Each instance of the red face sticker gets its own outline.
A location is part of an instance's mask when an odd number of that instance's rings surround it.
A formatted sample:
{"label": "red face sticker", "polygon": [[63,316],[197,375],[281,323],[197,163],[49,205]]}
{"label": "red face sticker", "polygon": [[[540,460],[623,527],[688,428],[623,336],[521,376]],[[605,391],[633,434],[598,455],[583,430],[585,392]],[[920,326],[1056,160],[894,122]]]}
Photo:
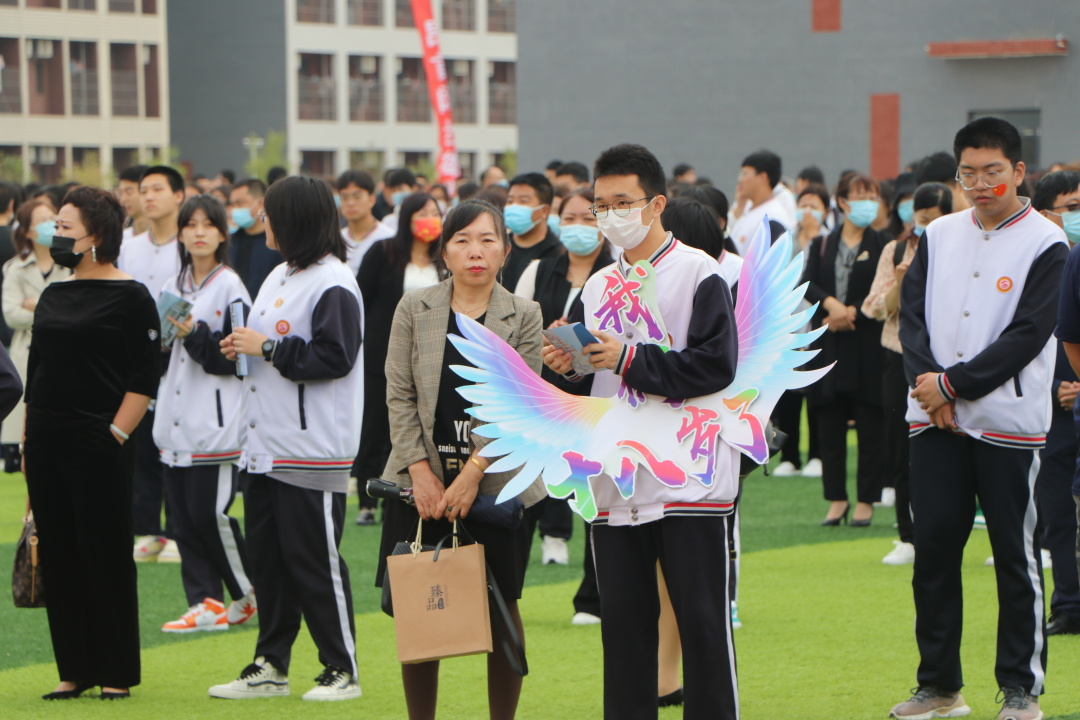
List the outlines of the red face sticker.
{"label": "red face sticker", "polygon": [[1007,185],[1004,183],[992,187],[992,192],[998,197],[1002,197],[1006,194],[1007,190]]}
{"label": "red face sticker", "polygon": [[289,323],[285,320],[279,320],[276,325],[276,331],[281,335],[287,335],[290,329]]}
{"label": "red face sticker", "polygon": [[1009,292],[1013,286],[1013,281],[1008,276],[1002,276],[996,283],[996,287],[1000,292],[1005,293]]}

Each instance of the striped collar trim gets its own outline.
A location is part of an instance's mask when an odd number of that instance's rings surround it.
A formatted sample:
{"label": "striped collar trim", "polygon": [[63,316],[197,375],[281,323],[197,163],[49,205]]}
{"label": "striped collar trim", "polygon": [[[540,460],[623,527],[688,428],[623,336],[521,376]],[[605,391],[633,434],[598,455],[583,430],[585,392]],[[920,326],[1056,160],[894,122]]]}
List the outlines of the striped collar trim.
{"label": "striped collar trim", "polygon": [[[1031,201],[1027,198],[1020,198],[1022,205],[1021,209],[994,227],[988,229],[992,231],[1002,230],[1018,222],[1026,216],[1031,210]],[[974,207],[971,211],[971,216],[974,223],[980,230],[987,230],[980,221]]]}
{"label": "striped collar trim", "polygon": [[218,264],[197,287],[195,286],[193,272],[190,267],[185,277],[185,292],[197,292],[207,286],[226,269],[224,264]]}
{"label": "striped collar trim", "polygon": [[[671,253],[679,242],[669,230],[664,242],[653,254],[647,261],[655,267],[664,258]],[[625,260],[625,251],[619,254],[618,267],[625,277],[633,267]]]}

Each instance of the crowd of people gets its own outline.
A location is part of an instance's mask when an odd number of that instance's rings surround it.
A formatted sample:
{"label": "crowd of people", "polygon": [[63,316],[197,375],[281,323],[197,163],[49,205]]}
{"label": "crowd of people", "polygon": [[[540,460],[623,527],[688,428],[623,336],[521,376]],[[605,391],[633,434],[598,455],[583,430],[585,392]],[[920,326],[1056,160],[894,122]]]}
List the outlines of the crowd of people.
{"label": "crowd of people", "polygon": [[[826,527],[868,527],[882,507],[894,507],[898,538],[882,562],[912,569],[920,662],[914,696],[891,709],[895,718],[959,717],[970,711],[960,694],[961,557],[973,525],[989,531],[1001,607],[996,674],[1005,697],[1001,720],[1037,720],[1049,635],[1080,633],[1076,398],[1080,384],[1080,257],[1067,249],[1080,239],[1080,171],[1066,167],[1031,173],[1021,159],[1019,134],[1005,121],[987,118],[960,129],[952,150],[923,157],[889,180],[848,169],[831,188],[816,166],[787,179],[778,154],[760,149],[743,159],[732,198],[684,163],[668,177],[652,153],[635,144],[610,147],[594,163],[552,161],[545,169],[509,176],[497,166],[449,188],[400,167],[376,177],[357,169],[326,180],[274,172],[267,178],[184,176],[169,166],[126,168],[114,188],[0,184],[3,338],[25,385],[25,402],[5,420],[0,434],[7,471],[24,470],[49,594],[48,618],[61,683],[45,699],[70,699],[100,685],[102,698],[123,699],[140,680],[136,562],[179,562],[188,610],[160,628],[175,633],[223,630],[259,617],[253,662],[209,695],[229,699],[288,695],[291,648],[304,619],[325,668],[304,700],[344,700],[360,696],[350,573],[340,549],[349,493],[360,495],[356,525],[383,525],[377,585],[394,544],[417,536],[434,543],[483,496],[496,496],[515,473],[493,472],[452,365],[468,364],[448,338],[465,314],[504,339],[535,372],[567,393],[613,396],[623,387],[662,399],[702,397],[728,386],[739,356],[734,316],[744,255],[764,223],[775,241],[788,234],[817,329],[808,370],[833,366],[821,381],[780,398],[771,422],[785,437],[772,474],[821,478]],[[683,703],[685,718],[739,717],[733,629],[738,627],[738,506],[687,514],[684,491],[653,484],[637,505],[658,507],[646,523],[619,511],[625,500],[597,492],[605,522],[585,526],[585,567],[571,622],[602,625],[605,717],[649,718],[663,705]],[[520,496],[527,510],[517,530],[470,521],[520,636],[525,637],[518,606],[534,535],[539,531],[542,563],[568,564],[574,514],[537,480]],[[599,272],[614,263],[625,271],[641,260],[658,267],[658,296],[671,346],[627,341],[590,322],[601,299]],[[583,380],[540,332],[584,320],[599,341],[585,348],[597,373]],[[523,681],[499,648],[488,659],[490,717],[513,718]],[[439,662],[401,666],[409,718],[435,717]],[[381,510],[361,489],[369,477],[411,488],[415,505],[389,501]],[[715,472],[739,475],[738,451],[727,446]],[[1054,572],[1049,621],[1043,617],[1043,564]],[[848,482],[848,434],[857,439],[853,501]],[[228,513],[238,491],[244,498],[245,528]]]}

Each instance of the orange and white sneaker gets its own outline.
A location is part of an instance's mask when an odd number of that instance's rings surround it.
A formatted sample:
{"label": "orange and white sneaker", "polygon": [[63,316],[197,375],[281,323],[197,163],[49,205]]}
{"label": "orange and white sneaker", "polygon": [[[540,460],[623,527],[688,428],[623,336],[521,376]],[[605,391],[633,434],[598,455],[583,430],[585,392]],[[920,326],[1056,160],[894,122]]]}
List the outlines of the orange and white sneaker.
{"label": "orange and white sneaker", "polygon": [[251,589],[245,596],[240,599],[230,603],[227,610],[227,621],[229,625],[239,625],[244,623],[252,617],[257,611],[257,604],[254,589]]}
{"label": "orange and white sneaker", "polygon": [[133,549],[133,557],[136,562],[156,562],[160,553],[167,543],[166,538],[159,536],[147,535],[137,537]]}
{"label": "orange and white sneaker", "polygon": [[229,624],[225,608],[222,603],[212,598],[207,598],[203,602],[193,606],[177,620],[165,623],[162,627],[162,631],[168,633],[185,633],[203,631],[228,630]]}

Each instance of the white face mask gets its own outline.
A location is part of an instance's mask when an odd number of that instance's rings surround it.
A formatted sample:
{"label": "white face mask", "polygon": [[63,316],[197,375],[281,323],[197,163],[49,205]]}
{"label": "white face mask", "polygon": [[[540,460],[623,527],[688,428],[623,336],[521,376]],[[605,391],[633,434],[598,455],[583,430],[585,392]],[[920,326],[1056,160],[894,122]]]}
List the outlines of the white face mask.
{"label": "white face mask", "polygon": [[648,225],[643,225],[641,221],[642,211],[653,203],[652,199],[642,208],[632,208],[626,217],[620,217],[610,210],[605,219],[597,218],[597,226],[606,238],[615,245],[625,250],[632,249],[640,245],[648,234],[655,217]]}

